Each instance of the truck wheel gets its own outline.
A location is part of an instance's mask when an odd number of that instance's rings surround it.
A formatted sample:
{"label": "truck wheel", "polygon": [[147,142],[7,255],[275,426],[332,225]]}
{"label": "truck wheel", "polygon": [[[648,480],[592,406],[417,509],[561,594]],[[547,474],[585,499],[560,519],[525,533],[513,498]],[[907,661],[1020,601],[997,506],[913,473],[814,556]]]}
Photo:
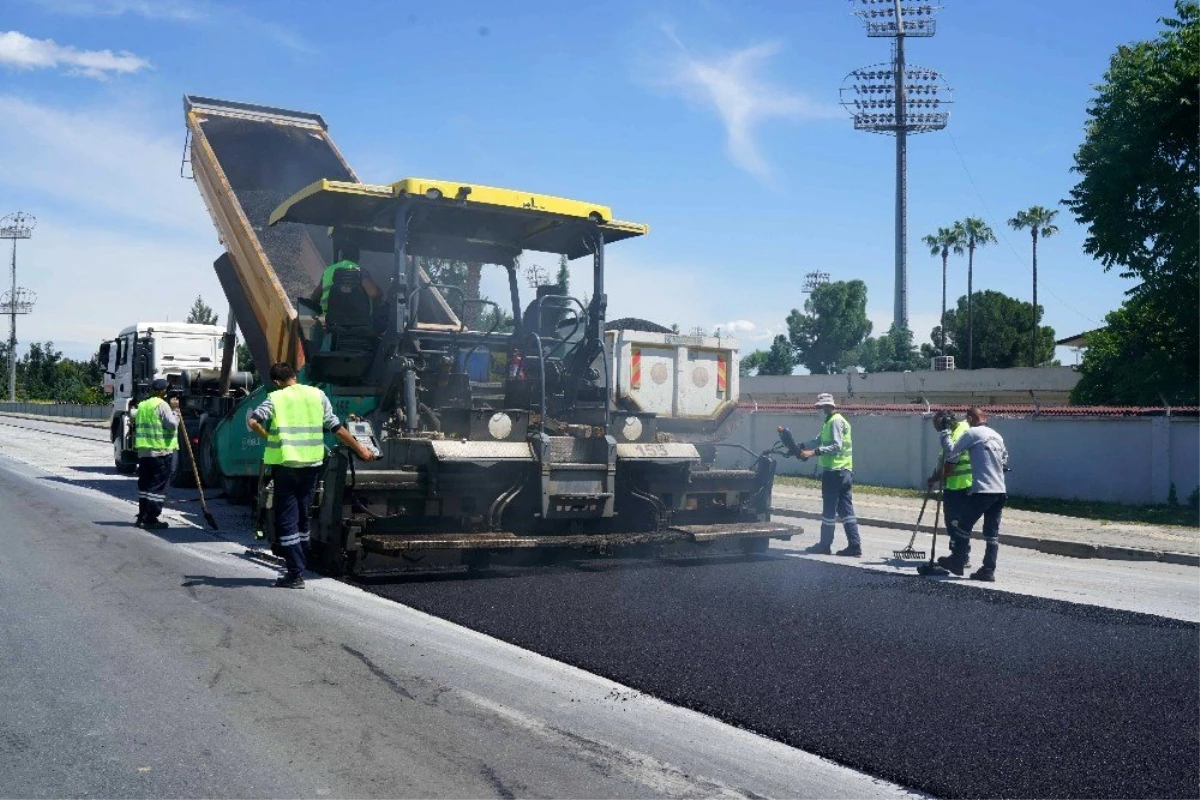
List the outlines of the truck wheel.
{"label": "truck wheel", "polygon": [[206,488],[216,488],[222,486],[222,477],[216,451],[215,430],[216,426],[207,421],[201,428],[200,441],[197,449],[198,465],[201,481]]}
{"label": "truck wheel", "polygon": [[175,460],[175,467],[170,480],[170,486],[174,488],[195,488],[195,482],[192,461],[187,447],[182,441],[184,434],[180,429],[176,434],[180,440],[177,456]]}
{"label": "truck wheel", "polygon": [[222,475],[220,479],[220,485],[227,499],[234,501],[241,501],[246,499],[252,495],[254,486],[252,479],[241,477],[231,477]]}
{"label": "truck wheel", "polygon": [[135,455],[124,450],[123,445],[123,441],[121,437],[115,437],[113,441],[114,466],[118,473],[128,475],[136,473],[137,467],[137,460]]}

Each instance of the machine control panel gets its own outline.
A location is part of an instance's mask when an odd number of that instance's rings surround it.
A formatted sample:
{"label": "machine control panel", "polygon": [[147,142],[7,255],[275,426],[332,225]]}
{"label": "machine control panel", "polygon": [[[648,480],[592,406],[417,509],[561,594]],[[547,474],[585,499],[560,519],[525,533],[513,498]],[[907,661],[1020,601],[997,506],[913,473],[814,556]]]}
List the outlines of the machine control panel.
{"label": "machine control panel", "polygon": [[382,455],[378,442],[370,422],[362,420],[356,420],[346,422],[346,427],[355,440],[366,449],[374,454],[375,458],[380,458]]}

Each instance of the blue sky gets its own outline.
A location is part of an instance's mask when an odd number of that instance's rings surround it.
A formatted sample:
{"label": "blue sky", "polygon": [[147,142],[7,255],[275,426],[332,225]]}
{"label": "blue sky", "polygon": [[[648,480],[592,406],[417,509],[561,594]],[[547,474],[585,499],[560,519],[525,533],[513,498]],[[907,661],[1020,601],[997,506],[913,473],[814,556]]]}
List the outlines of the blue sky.
{"label": "blue sky", "polygon": [[[837,92],[850,70],[889,59],[887,39],[868,39],[844,0],[559,3],[551,2],[221,2],[205,0],[0,0],[0,213],[21,209],[39,217],[34,239],[19,250],[19,283],[38,291],[38,308],[18,324],[20,341],[53,339],[69,356],[86,357],[99,341],[139,318],[182,319],[197,293],[224,315],[225,305],[210,265],[221,249],[195,187],[178,176],[184,136],[181,96],[193,93],[319,112],[360,179],[383,182],[409,176],[448,178],[592,200],[610,205],[618,217],[650,224],[651,235],[610,250],[610,314],[732,331],[748,350],[767,345],[790,310],[803,304],[802,274],[815,269],[867,281],[875,335],[892,319],[894,146],[891,138],[855,132]],[[948,131],[913,137],[909,147],[910,324],[923,342],[940,314],[940,263],[919,244],[920,236],[969,215],[987,218],[1002,238],[976,255],[975,286],[1030,299],[1029,236],[1003,224],[1017,211],[1034,204],[1055,206],[1074,183],[1072,154],[1082,139],[1086,105],[1116,45],[1153,36],[1170,0],[945,0],[935,38],[909,41],[909,62],[939,69],[955,91]],[[1059,234],[1039,247],[1039,301],[1059,337],[1098,327],[1131,285],[1081,252],[1085,232],[1063,209]],[[950,302],[966,292],[966,261],[951,259]],[[591,281],[576,266],[578,288]]]}

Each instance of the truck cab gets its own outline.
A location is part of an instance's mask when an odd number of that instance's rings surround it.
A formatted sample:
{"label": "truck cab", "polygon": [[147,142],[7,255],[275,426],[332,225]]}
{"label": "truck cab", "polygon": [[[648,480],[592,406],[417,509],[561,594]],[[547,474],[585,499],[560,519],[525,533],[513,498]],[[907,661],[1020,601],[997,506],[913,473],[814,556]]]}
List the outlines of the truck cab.
{"label": "truck cab", "polygon": [[221,365],[224,329],[214,325],[162,322],[142,322],[124,328],[115,338],[101,343],[98,356],[105,374],[104,388],[112,397],[110,436],[113,446],[115,467],[119,472],[132,473],[136,468],[137,454],[133,444],[132,416],[137,404],[148,396],[150,383],[157,378],[164,378],[177,386],[185,370],[212,370]]}

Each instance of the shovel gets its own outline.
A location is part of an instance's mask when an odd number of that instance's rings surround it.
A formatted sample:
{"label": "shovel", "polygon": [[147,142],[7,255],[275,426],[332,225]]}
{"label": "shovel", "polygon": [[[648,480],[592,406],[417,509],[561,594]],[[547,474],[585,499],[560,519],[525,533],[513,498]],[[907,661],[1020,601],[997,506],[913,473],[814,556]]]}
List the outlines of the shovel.
{"label": "shovel", "polygon": [[183,433],[183,438],[193,473],[201,504],[204,518],[208,525],[214,530],[218,530],[219,527],[214,517],[207,507],[206,500],[191,444],[190,439],[182,413],[179,414],[180,426]]}

